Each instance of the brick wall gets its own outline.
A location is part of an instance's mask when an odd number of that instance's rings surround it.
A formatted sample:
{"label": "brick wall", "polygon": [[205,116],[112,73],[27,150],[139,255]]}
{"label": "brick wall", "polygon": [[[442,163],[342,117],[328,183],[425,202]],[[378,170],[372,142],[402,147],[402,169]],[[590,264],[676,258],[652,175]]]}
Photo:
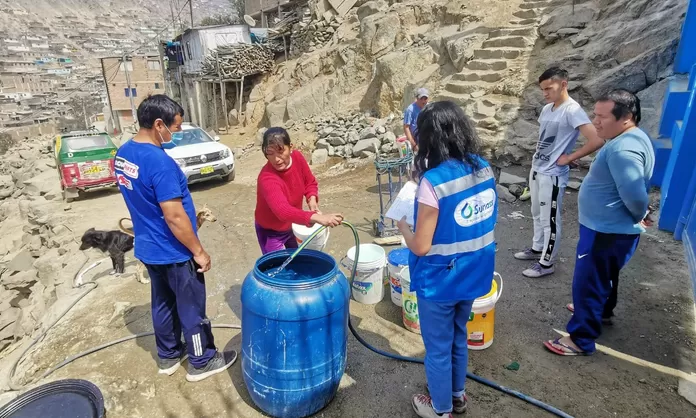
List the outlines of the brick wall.
{"label": "brick wall", "polygon": [[[163,75],[158,56],[134,56],[126,63],[131,82],[131,88],[135,90],[134,99],[135,108],[150,94],[165,94],[165,89]],[[127,88],[126,74],[120,57],[102,58],[102,67],[107,88],[107,92],[111,106],[114,111],[131,109],[129,96],[126,94]]]}

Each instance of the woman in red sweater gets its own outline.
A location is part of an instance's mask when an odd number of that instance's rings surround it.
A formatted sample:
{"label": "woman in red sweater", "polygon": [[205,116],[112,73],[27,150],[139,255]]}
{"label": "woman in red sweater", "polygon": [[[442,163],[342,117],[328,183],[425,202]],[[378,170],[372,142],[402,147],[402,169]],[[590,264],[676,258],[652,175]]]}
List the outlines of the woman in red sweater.
{"label": "woman in red sweater", "polygon": [[[287,248],[297,248],[298,244],[292,231],[292,223],[309,226],[316,223],[331,227],[339,225],[343,219],[342,214],[323,214],[319,211],[318,200],[318,184],[307,162],[301,153],[293,149],[288,132],[281,127],[272,127],[265,132],[262,145],[262,150],[268,161],[259,174],[257,182],[257,203],[255,213],[255,227],[260,247],[263,254]],[[303,210],[303,200],[307,202],[308,210]]]}

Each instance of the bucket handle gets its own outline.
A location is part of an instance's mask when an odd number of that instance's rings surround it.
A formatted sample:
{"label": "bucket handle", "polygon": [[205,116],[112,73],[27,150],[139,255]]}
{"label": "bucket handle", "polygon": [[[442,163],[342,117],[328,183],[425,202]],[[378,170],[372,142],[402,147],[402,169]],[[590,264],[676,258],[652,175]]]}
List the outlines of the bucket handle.
{"label": "bucket handle", "polygon": [[498,291],[496,295],[495,301],[497,302],[500,298],[502,294],[503,288],[503,281],[502,277],[499,273],[494,271],[494,281],[496,276],[497,276],[498,280]]}

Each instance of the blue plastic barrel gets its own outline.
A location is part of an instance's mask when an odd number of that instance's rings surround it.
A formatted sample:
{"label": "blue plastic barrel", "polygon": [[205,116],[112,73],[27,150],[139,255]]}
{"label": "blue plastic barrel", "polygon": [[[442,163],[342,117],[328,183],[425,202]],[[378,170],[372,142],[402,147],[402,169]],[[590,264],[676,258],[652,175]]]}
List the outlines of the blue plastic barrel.
{"label": "blue plastic barrel", "polygon": [[242,287],[242,370],[245,383],[253,402],[266,413],[275,417],[290,418],[310,416],[325,407],[335,396],[346,365],[350,290],[349,283],[331,256],[315,250],[303,250],[286,268],[284,273],[272,277],[267,273],[279,267],[292,251],[283,250],[268,254],[258,259],[253,270],[247,276]]}

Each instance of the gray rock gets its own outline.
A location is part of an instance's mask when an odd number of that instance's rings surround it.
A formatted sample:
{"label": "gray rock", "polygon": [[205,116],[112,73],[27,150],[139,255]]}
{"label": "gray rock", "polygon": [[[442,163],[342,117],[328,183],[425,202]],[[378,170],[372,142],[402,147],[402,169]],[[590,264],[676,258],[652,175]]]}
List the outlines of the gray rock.
{"label": "gray rock", "polygon": [[594,20],[598,13],[596,9],[587,3],[580,5],[576,5],[573,13],[573,7],[569,5],[554,8],[551,13],[543,17],[539,27],[539,32],[543,37],[547,38],[565,28],[584,28],[590,22]]}
{"label": "gray rock", "polygon": [[329,154],[327,149],[316,149],[312,154],[311,161],[312,165],[321,165],[325,164],[328,160]]}
{"label": "gray rock", "polygon": [[380,135],[382,135],[386,133],[386,128],[383,126],[378,126],[376,129],[376,133]]}
{"label": "gray rock", "polygon": [[587,44],[589,42],[589,38],[583,35],[579,35],[570,39],[571,43],[574,48],[578,48],[583,46]]}
{"label": "gray rock", "polygon": [[517,199],[507,188],[499,184],[497,185],[496,186],[496,191],[498,195],[499,199],[505,200],[507,202],[512,203],[516,201]]}
{"label": "gray rock", "polygon": [[47,287],[52,287],[60,276],[64,265],[58,249],[54,248],[44,254],[35,261],[33,266],[38,272],[38,276],[41,282]]}
{"label": "gray rock", "polygon": [[346,139],[345,139],[341,137],[327,137],[329,138],[325,138],[328,143],[333,146],[341,146],[346,144],[347,143]]}
{"label": "gray rock", "polygon": [[382,144],[395,144],[397,139],[396,134],[390,131],[387,131],[382,138]]}
{"label": "gray rock", "polygon": [[335,128],[330,126],[328,127],[326,127],[322,128],[319,134],[320,139],[321,138],[325,138],[332,134],[334,132]]}
{"label": "gray rock", "polygon": [[362,130],[360,134],[360,140],[364,140],[374,138],[378,137],[377,136],[376,130],[372,127],[367,127]]}
{"label": "gray rock", "polygon": [[256,146],[261,146],[263,142],[263,136],[267,130],[267,128],[260,128],[257,132],[255,143]]}
{"label": "gray rock", "polygon": [[378,148],[380,145],[380,141],[375,138],[370,138],[366,139],[362,139],[354,146],[353,150],[353,154],[358,157],[362,157],[365,158],[375,154],[378,152]]}
{"label": "gray rock", "polygon": [[347,142],[351,144],[356,144],[360,139],[360,135],[357,131],[353,130],[349,130],[347,134]]}
{"label": "gray rock", "polygon": [[566,36],[576,35],[576,34],[580,33],[580,29],[576,28],[563,28],[561,29],[560,29],[556,32],[558,35],[563,37]]}
{"label": "gray rock", "polygon": [[328,154],[331,158],[331,156],[335,156],[335,147],[334,147],[330,145],[327,151],[328,151]]}
{"label": "gray rock", "polygon": [[357,16],[360,21],[364,19],[368,16],[376,14],[383,10],[387,8],[387,4],[383,1],[369,1],[360,6],[357,10]]}
{"label": "gray rock", "polygon": [[36,270],[30,270],[28,271],[16,272],[9,274],[6,271],[2,276],[2,283],[6,289],[12,290],[17,289],[28,289],[32,286],[38,281],[37,272]]}
{"label": "gray rock", "polygon": [[315,143],[315,149],[321,149],[326,150],[328,151],[331,146],[325,139],[321,139]]}
{"label": "gray rock", "polygon": [[18,154],[22,159],[27,160],[35,160],[37,157],[37,155],[33,152],[29,150],[20,150],[18,153]]}
{"label": "gray rock", "polygon": [[522,185],[517,184],[513,184],[508,187],[509,192],[518,198],[523,194],[524,188]]}
{"label": "gray rock", "polygon": [[529,122],[523,119],[518,119],[512,126],[513,131],[517,137],[528,138],[534,139],[535,143],[538,139],[539,131],[539,126],[535,124]]}
{"label": "gray rock", "polygon": [[344,151],[343,151],[346,158],[350,158],[353,157],[354,154],[353,145],[349,144],[345,146]]}
{"label": "gray rock", "polygon": [[501,171],[498,181],[499,184],[507,186],[517,184],[522,185],[526,184],[527,180],[525,178],[509,173],[505,171]]}
{"label": "gray rock", "polygon": [[304,125],[306,130],[311,132],[315,130],[315,125],[312,123],[308,122]]}
{"label": "gray rock", "polygon": [[33,269],[34,258],[31,255],[29,251],[25,250],[17,254],[10,262],[7,266],[7,272],[18,272],[29,271]]}

